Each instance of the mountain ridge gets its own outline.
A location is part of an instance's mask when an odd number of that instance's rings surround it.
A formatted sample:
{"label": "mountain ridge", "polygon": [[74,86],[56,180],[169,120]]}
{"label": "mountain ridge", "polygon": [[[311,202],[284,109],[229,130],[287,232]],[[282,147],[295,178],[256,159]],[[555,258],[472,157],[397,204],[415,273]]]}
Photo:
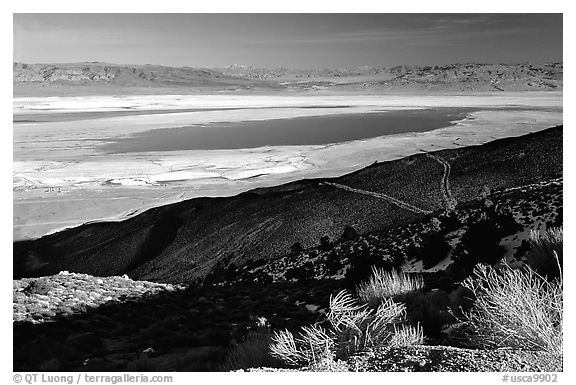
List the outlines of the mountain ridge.
{"label": "mountain ridge", "polygon": [[49,91],[78,90],[84,87],[96,87],[91,92],[96,94],[116,89],[127,91],[139,88],[152,92],[195,92],[208,89],[220,92],[311,91],[362,91],[372,90],[376,92],[481,92],[547,90],[561,90],[563,86],[563,62],[536,64],[525,63],[511,64],[479,64],[475,63],[426,66],[410,66],[404,65],[386,68],[364,66],[355,68],[306,70],[281,68],[269,69],[246,66],[235,66],[212,68],[175,67],[156,65],[124,65],[95,62],[82,63],[40,64],[13,63],[13,81],[15,95],[34,96],[34,92],[41,94]]}

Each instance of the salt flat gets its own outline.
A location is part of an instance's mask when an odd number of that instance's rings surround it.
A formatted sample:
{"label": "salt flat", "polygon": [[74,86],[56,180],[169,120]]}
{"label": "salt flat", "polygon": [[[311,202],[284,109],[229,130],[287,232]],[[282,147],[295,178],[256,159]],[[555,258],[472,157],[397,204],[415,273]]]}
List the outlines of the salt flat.
{"label": "salt flat", "polygon": [[[126,218],[148,208],[198,196],[227,196],[258,187],[275,185],[304,178],[342,175],[377,161],[391,160],[419,152],[479,144],[502,137],[515,136],[562,124],[562,92],[516,92],[491,94],[410,96],[376,95],[367,96],[309,95],[272,96],[250,95],[169,95],[14,98],[14,118],[52,113],[56,118],[46,122],[23,122],[14,124],[14,239],[31,238],[89,221]],[[476,111],[449,127],[424,132],[406,133],[324,145],[280,146],[226,150],[195,150],[110,154],[102,151],[102,144],[154,129],[166,129],[223,122],[256,121],[312,116],[368,113],[383,111],[424,109],[441,107],[476,107]],[[82,113],[107,112],[104,116],[83,118]],[[138,111],[138,114],[126,115],[126,111]]]}

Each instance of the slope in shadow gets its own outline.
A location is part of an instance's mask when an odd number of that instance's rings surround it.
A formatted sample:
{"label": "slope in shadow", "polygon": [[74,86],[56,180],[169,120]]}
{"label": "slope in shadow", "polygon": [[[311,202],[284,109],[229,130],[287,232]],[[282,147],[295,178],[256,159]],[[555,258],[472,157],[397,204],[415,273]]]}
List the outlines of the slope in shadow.
{"label": "slope in shadow", "polygon": [[273,284],[239,284],[227,286],[214,286],[208,285],[161,293],[123,302],[107,304],[69,317],[57,316],[50,322],[35,324],[28,322],[15,322],[13,328],[14,343],[13,347],[14,357],[13,370],[20,371],[196,371],[217,370],[232,346],[243,340],[254,323],[255,317],[265,317],[272,327],[279,329],[288,328],[292,329],[318,321],[322,315],[310,311],[297,303],[326,305],[330,294],[342,287],[339,281],[315,281],[303,283],[286,282]]}
{"label": "slope in shadow", "polygon": [[170,245],[176,236],[183,222],[181,218],[175,217],[166,217],[161,219],[153,225],[147,238],[141,247],[137,257],[128,267],[127,270],[132,270],[143,264],[156,258],[164,249]]}

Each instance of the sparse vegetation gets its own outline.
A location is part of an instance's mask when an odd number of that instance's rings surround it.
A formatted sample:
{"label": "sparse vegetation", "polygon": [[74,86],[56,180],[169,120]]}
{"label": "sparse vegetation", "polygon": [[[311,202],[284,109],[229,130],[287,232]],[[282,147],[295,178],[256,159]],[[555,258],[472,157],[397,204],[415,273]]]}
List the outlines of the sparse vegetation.
{"label": "sparse vegetation", "polygon": [[285,276],[287,280],[295,280],[299,282],[302,281],[313,279],[314,275],[314,266],[311,262],[307,262],[302,265],[297,267],[294,267],[286,271]]}

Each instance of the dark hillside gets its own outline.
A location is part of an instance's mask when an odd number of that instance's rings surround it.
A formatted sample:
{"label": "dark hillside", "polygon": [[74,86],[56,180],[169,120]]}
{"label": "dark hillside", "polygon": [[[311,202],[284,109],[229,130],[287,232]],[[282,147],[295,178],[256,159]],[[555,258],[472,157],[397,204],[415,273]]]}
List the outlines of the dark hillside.
{"label": "dark hillside", "polygon": [[452,197],[460,202],[480,197],[485,189],[499,189],[517,187],[562,176],[562,126],[521,137],[499,140],[480,146],[434,152],[435,158],[426,154],[419,154],[395,161],[380,163],[338,178],[300,181],[277,187],[256,190],[228,198],[199,198],[153,209],[123,222],[89,224],[31,241],[14,243],[14,278],[48,275],[64,270],[103,276],[128,274],[132,278],[166,282],[187,282],[206,276],[217,264],[242,266],[248,261],[272,259],[289,253],[292,245],[298,242],[305,248],[317,245],[324,235],[331,240],[339,239],[348,224],[360,233],[382,231],[422,219],[429,213],[449,206],[442,181],[444,171],[441,159],[447,161],[451,167],[449,181]]}

